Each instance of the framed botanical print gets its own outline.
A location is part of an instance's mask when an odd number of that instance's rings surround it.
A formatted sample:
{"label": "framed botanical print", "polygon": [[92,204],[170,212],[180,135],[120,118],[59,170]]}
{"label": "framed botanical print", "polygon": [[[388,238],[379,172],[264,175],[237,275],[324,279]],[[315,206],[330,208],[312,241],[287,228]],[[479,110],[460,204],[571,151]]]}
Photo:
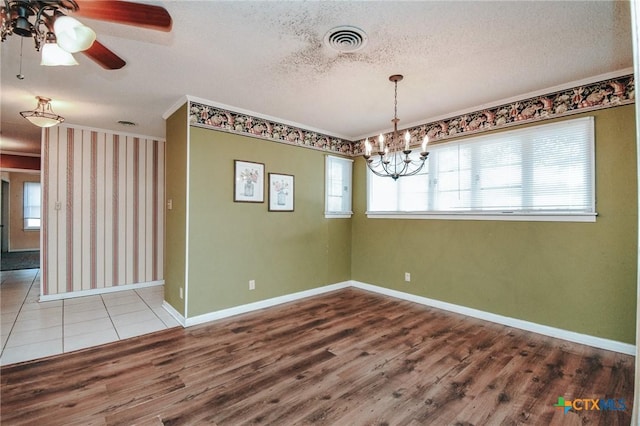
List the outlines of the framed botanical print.
{"label": "framed botanical print", "polygon": [[270,173],[268,174],[269,196],[269,211],[281,211],[290,212],[294,211],[294,197],[295,193],[294,188],[294,176],[285,174]]}
{"label": "framed botanical print", "polygon": [[260,203],[264,202],[264,171],[265,167],[263,163],[259,163],[239,160],[234,160],[234,202],[251,202]]}

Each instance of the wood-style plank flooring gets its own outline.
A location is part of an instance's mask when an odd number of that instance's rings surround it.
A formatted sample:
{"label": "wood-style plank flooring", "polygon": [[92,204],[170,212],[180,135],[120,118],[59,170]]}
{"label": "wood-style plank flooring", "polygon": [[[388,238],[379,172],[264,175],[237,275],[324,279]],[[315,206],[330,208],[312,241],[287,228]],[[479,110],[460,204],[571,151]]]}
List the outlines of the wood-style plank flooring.
{"label": "wood-style plank flooring", "polygon": [[[68,354],[7,366],[1,368],[1,422],[6,425],[133,424],[156,425],[208,424],[227,425],[256,424],[290,425],[305,424],[332,425],[550,425],[629,425],[632,408],[634,357],[563,341],[355,289],[347,289],[186,329],[175,328]],[[554,407],[560,395],[567,400],[582,398],[614,398],[626,401],[626,411],[575,411]]]}

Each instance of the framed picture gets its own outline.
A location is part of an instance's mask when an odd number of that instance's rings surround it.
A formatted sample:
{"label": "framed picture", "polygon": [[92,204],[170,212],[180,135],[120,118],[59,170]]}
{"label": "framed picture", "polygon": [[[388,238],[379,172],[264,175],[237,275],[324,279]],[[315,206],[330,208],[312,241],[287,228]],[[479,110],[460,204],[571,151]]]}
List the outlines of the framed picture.
{"label": "framed picture", "polygon": [[269,211],[294,211],[294,176],[292,175],[269,173]]}
{"label": "framed picture", "polygon": [[234,202],[247,202],[264,203],[264,164],[260,163],[237,160],[234,160]]}

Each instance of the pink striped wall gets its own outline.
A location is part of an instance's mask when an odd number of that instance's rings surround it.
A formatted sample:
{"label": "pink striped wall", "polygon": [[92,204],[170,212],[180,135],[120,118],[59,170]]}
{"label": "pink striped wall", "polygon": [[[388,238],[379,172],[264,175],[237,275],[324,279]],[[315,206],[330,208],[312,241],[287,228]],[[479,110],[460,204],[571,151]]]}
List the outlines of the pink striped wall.
{"label": "pink striped wall", "polygon": [[43,206],[42,215],[42,292],[43,296],[89,290],[95,290],[122,285],[163,281],[165,180],[165,141],[66,125],[46,129],[44,133],[42,155]]}

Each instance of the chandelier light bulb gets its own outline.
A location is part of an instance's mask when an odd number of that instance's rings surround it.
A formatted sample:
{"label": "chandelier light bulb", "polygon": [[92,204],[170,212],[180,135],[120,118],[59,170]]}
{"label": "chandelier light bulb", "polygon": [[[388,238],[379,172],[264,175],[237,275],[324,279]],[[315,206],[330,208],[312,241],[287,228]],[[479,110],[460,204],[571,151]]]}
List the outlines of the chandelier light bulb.
{"label": "chandelier light bulb", "polygon": [[365,155],[370,157],[372,149],[371,143],[370,143],[368,138],[366,138],[365,143]]}
{"label": "chandelier light bulb", "polygon": [[405,138],[405,145],[404,149],[405,151],[409,151],[410,149],[410,141],[411,137],[409,132],[408,129],[405,133],[404,140]]}
{"label": "chandelier light bulb", "polygon": [[429,139],[428,135],[425,135],[424,139],[422,143],[422,148],[421,152],[424,153],[426,152],[427,144],[428,146]]}

